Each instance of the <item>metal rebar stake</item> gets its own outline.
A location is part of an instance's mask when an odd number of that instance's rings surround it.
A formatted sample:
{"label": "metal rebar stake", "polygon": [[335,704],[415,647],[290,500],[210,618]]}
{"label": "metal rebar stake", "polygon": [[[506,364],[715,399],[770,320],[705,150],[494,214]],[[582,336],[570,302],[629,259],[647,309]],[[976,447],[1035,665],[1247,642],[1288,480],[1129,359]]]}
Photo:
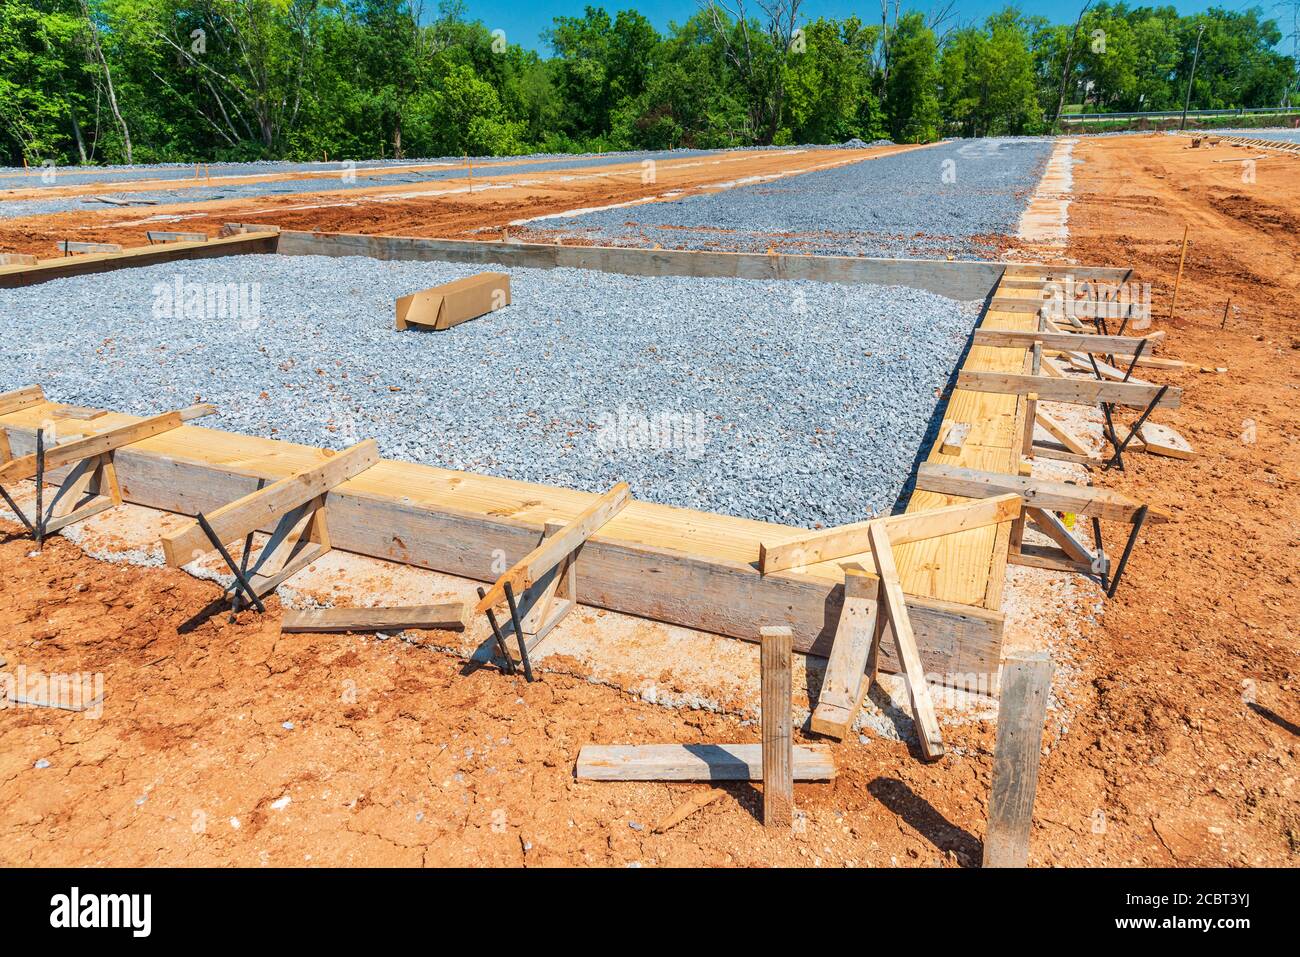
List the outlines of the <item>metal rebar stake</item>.
{"label": "metal rebar stake", "polygon": [[530,682],[534,680],[525,637],[523,633],[522,623],[518,613],[517,605],[511,584],[507,581],[504,586],[506,596],[510,611],[512,623],[519,647],[526,680]]}
{"label": "metal rebar stake", "polygon": [[1136,543],[1139,534],[1148,514],[1148,505],[1142,505],[1135,511],[1133,519],[1133,528],[1127,541],[1114,575],[1107,591],[1107,598],[1113,598],[1117,590],[1122,576]]}
{"label": "metal rebar stake", "polygon": [[35,528],[34,532],[38,551],[42,549],[45,532],[43,490],[45,466],[44,428],[38,426],[36,433],[36,474]]}
{"label": "metal rebar stake", "polygon": [[245,591],[258,611],[264,613],[265,607],[260,598],[252,588],[231,557],[228,551],[218,538],[204,515],[201,512],[195,517],[211,543],[229,567],[235,578],[236,585]]}
{"label": "metal rebar stake", "polygon": [[[500,629],[493,609],[487,608],[486,614],[499,650],[505,661],[505,671],[512,676],[516,671],[506,643],[505,638]],[[487,595],[481,585],[476,590],[481,601]]]}
{"label": "metal rebar stake", "polygon": [[28,520],[25,515],[3,486],[0,486],[0,495],[25,527],[29,534],[35,535],[35,528]]}

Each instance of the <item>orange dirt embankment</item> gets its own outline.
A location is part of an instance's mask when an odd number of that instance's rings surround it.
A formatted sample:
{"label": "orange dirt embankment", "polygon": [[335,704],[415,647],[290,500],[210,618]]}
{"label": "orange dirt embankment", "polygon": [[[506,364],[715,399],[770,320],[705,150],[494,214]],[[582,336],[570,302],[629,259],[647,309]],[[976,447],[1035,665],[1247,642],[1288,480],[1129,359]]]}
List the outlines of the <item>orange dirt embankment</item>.
{"label": "orange dirt embankment", "polygon": [[[225,222],[267,223],[290,229],[496,240],[513,220],[643,200],[672,198],[757,177],[795,175],[925,147],[887,146],[861,150],[809,149],[733,152],[655,161],[652,177],[640,161],[602,166],[483,175],[412,183],[388,184],[309,193],[124,208],[115,207],[0,220],[0,250],[51,256],[59,239],[145,245],[148,229],[217,232]],[[90,192],[105,192],[102,185]]]}
{"label": "orange dirt embankment", "polygon": [[[1142,377],[1183,387],[1183,406],[1153,417],[1178,429],[1200,453],[1194,462],[1128,454],[1125,473],[1107,472],[1096,481],[1173,511],[1175,523],[1147,529],[1115,600],[1080,658],[1089,685],[1073,730],[1044,763],[1039,819],[1067,845],[1104,848],[1107,863],[1295,865],[1300,858],[1300,824],[1297,749],[1300,745],[1300,535],[1297,524],[1300,503],[1300,289],[1300,157],[1279,156],[1242,165],[1259,152],[1225,147],[1192,149],[1185,138],[1158,135],[1084,139],[1077,145],[1068,255],[1078,262],[1132,265],[1136,282],[1151,282],[1154,328],[1169,331],[1163,354],[1188,360],[1185,373],[1139,370]],[[1175,315],[1169,319],[1184,224],[1190,241]],[[1099,810],[1107,833],[1095,836],[1089,817]]]}

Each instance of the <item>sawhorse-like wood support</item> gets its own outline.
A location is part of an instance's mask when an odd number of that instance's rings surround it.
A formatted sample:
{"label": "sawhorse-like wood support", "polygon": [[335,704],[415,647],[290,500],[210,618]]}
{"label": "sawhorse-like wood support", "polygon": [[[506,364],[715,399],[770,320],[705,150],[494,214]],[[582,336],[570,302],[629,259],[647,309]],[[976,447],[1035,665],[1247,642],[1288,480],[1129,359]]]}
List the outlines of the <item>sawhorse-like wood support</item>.
{"label": "sawhorse-like wood support", "polygon": [[[507,672],[514,673],[514,662],[506,638],[506,632],[497,622],[494,608],[505,600],[510,612],[508,630],[515,636],[525,677],[532,681],[531,652],[577,604],[576,581],[576,560],[584,542],[622,510],[632,499],[627,483],[618,483],[567,524],[548,522],[538,545],[501,575],[489,591],[479,589],[480,599],[474,611],[487,615],[498,649],[505,658]],[[522,589],[522,595],[516,596],[516,589]]]}
{"label": "sawhorse-like wood support", "polygon": [[[327,459],[323,464],[296,473],[257,490],[207,515],[199,513],[195,523],[163,536],[163,548],[168,564],[180,567],[215,549],[233,576],[232,612],[237,612],[244,597],[259,611],[266,610],[261,599],[283,582],[330,550],[325,504],[328,492],[380,461],[375,440],[367,440]],[[276,524],[253,566],[249,565],[253,534],[274,519]],[[224,544],[241,538],[245,541],[241,561],[237,565]]]}

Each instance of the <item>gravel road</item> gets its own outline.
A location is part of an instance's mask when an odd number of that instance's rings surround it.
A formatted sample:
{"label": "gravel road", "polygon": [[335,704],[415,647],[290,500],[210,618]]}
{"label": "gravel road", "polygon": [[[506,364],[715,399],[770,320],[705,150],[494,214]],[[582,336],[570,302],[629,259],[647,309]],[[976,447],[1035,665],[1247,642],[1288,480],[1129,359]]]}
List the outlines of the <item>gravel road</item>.
{"label": "gravel road", "polygon": [[536,229],[605,244],[648,245],[659,243],[668,248],[714,248],[761,251],[770,246],[811,253],[896,257],[988,258],[990,249],[972,240],[981,235],[1013,233],[1052,152],[1051,138],[1002,138],[950,141],[918,151],[911,151],[781,180],[629,208],[605,210],[567,219],[555,218],[533,224]]}

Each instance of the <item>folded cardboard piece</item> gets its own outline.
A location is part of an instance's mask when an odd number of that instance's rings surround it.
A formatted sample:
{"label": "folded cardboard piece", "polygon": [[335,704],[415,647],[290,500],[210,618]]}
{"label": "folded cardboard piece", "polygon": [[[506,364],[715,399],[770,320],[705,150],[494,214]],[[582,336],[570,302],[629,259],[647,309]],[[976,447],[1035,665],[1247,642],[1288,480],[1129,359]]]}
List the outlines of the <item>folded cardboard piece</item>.
{"label": "folded cardboard piece", "polygon": [[511,303],[509,275],[498,272],[485,272],[401,297],[396,302],[396,329],[403,330],[413,325],[443,330],[502,308]]}

